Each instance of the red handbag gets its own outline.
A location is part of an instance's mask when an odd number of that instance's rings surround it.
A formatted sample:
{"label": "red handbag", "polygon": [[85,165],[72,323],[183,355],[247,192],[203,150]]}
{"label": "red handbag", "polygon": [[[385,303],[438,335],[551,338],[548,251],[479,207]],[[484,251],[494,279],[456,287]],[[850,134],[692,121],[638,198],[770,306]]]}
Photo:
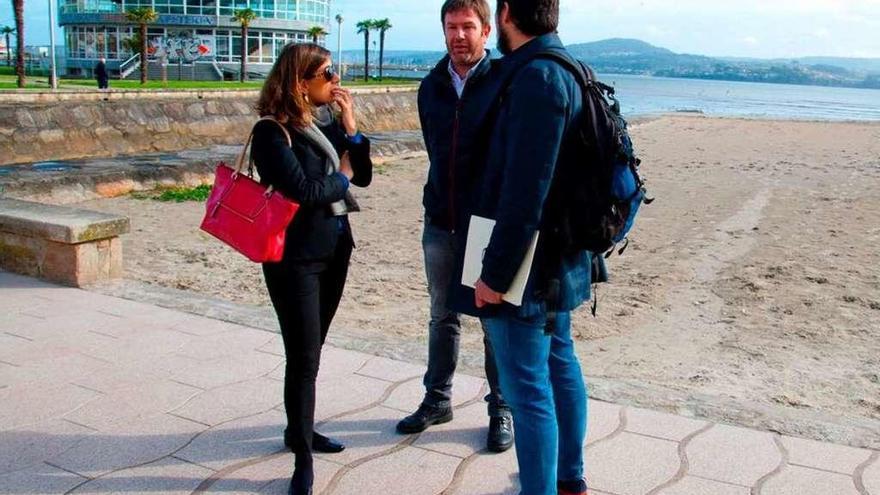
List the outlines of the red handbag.
{"label": "red handbag", "polygon": [[[286,230],[301,205],[282,196],[271,186],[267,187],[259,183],[249,176],[242,173],[247,152],[251,145],[253,135],[252,131],[233,169],[222,162],[217,165],[214,186],[206,204],[206,214],[201,225],[201,229],[222,241],[255,262],[279,262],[283,258]],[[270,117],[265,117],[260,120],[274,120],[283,130],[291,146],[290,134],[282,125]]]}

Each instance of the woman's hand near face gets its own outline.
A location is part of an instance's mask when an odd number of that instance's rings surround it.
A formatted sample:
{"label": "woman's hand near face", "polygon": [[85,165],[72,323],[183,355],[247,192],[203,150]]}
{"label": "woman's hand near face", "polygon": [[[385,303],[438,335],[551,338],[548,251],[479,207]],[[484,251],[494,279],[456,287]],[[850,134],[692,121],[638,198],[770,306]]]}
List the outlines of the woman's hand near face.
{"label": "woman's hand near face", "polygon": [[354,136],[357,132],[357,125],[354,114],[354,108],[353,98],[348,89],[337,87],[332,90],[333,100],[340,108],[341,112],[340,119],[343,126],[346,132],[349,136]]}

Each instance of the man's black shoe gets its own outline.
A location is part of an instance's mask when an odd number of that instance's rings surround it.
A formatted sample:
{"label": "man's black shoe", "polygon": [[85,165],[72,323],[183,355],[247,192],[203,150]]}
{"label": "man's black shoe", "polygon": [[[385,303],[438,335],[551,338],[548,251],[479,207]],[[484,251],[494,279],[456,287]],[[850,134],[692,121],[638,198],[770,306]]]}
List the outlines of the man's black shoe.
{"label": "man's black shoe", "polygon": [[[322,453],[337,453],[341,452],[345,449],[345,445],[338,441],[313,431],[312,450],[313,452]],[[284,441],[285,445],[292,450],[292,444],[285,430]]]}
{"label": "man's black shoe", "polygon": [[506,451],[513,445],[514,441],[513,425],[511,416],[507,415],[503,416],[490,418],[490,423],[487,438],[487,447],[489,451],[498,453]]}
{"label": "man's black shoe", "polygon": [[405,434],[410,434],[422,432],[428,427],[432,425],[450,422],[453,418],[453,412],[451,407],[438,407],[422,404],[415,413],[406,417],[398,423],[396,429],[398,433]]}

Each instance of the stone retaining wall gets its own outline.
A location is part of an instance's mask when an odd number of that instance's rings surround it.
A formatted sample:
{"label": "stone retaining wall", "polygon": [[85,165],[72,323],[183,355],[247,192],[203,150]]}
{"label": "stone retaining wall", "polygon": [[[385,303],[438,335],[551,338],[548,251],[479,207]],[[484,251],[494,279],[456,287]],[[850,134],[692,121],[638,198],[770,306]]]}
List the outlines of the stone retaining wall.
{"label": "stone retaining wall", "polygon": [[[0,165],[155,152],[162,152],[204,147],[216,144],[241,144],[246,138],[246,133],[257,117],[253,107],[258,95],[258,91],[183,91],[149,92],[121,92],[4,93],[0,98]],[[358,119],[363,132],[375,132],[419,129],[416,101],[416,90],[412,88],[387,88],[380,91],[374,89],[356,90]]]}

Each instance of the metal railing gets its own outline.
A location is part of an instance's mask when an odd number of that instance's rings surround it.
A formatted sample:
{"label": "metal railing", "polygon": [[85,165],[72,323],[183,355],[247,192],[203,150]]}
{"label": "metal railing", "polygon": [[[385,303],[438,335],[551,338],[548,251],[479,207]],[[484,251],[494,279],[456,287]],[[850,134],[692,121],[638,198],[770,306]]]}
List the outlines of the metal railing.
{"label": "metal railing", "polygon": [[138,53],[121,63],[119,67],[120,71],[120,79],[125,79],[132,73],[139,68],[140,62],[140,54]]}
{"label": "metal railing", "polygon": [[217,61],[212,59],[211,61],[211,65],[212,65],[215,71],[222,81],[224,78],[224,74],[221,68],[217,62]]}

